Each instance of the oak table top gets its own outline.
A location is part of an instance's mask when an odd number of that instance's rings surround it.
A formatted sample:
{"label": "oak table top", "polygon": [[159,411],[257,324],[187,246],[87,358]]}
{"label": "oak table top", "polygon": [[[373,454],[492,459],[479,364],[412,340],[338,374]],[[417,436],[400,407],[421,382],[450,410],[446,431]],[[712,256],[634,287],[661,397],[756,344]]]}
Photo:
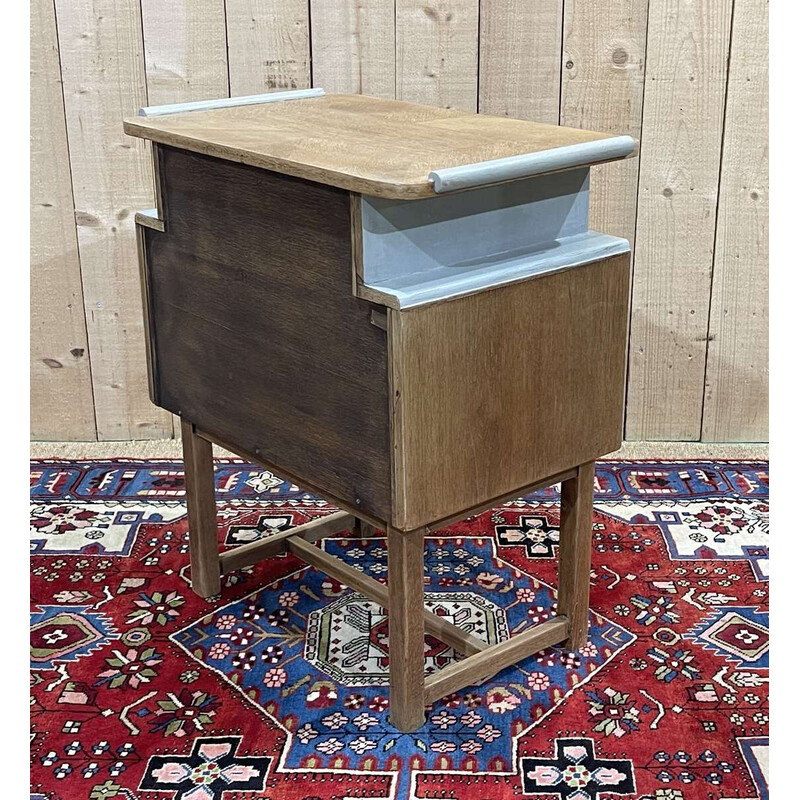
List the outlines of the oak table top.
{"label": "oak table top", "polygon": [[[626,137],[541,123],[464,112],[366,96],[334,94],[277,102],[188,111],[129,118],[123,123],[126,133],[158,143],[247,164],[373,196],[397,199],[421,198],[436,195],[432,172],[538,154],[559,155],[564,148],[580,153],[580,146],[626,139],[630,144],[622,155],[612,150],[599,158],[596,147],[589,158],[594,162],[617,160],[632,153],[634,141]],[[539,175],[565,168],[552,158],[539,168]]]}

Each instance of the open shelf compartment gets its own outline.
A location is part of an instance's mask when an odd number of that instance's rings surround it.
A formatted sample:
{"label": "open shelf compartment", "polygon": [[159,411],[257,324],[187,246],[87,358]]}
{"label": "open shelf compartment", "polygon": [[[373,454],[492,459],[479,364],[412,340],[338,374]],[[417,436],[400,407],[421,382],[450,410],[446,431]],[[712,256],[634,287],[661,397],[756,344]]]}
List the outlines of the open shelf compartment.
{"label": "open shelf compartment", "polygon": [[589,169],[582,168],[428,199],[407,201],[362,197],[360,205],[361,240],[362,244],[358,285],[361,296],[400,309],[443,301],[628,252],[630,248],[628,240],[588,230]]}

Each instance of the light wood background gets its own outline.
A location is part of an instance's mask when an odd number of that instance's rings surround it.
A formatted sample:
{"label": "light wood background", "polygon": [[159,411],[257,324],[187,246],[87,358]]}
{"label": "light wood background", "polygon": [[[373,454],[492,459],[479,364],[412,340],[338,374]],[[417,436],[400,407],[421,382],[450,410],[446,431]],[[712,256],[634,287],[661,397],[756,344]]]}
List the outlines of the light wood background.
{"label": "light wood background", "polygon": [[641,157],[594,170],[592,223],[595,228],[631,239],[634,255],[625,438],[688,441],[763,441],[767,439],[767,156],[767,2],[759,0],[359,0],[31,0],[31,224],[31,438],[38,440],[126,440],[174,436],[173,417],[149,404],[133,222],[134,210],[153,206],[151,165],[142,141],[124,137],[120,120],[141,106],[317,85],[331,92],[358,92],[480,112],[632,134],[641,139]]}

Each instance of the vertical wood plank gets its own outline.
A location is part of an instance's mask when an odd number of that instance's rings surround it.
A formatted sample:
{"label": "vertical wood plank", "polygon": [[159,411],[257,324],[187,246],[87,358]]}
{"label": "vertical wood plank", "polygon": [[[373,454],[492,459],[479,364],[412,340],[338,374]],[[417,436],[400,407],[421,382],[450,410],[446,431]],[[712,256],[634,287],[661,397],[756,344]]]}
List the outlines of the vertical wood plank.
{"label": "vertical wood plank", "polygon": [[70,159],[91,360],[98,438],[102,440],[156,438],[172,435],[171,416],[151,404],[148,396],[142,311],[134,227],[134,211],[152,205],[152,168],[143,141],[123,136],[121,119],[146,103],[139,0],[56,0]]}
{"label": "vertical wood plank", "polygon": [[226,0],[230,89],[231,96],[245,95],[284,89],[306,88],[311,86],[308,0]]}
{"label": "vertical wood plank", "polygon": [[[471,0],[397,0],[397,30],[390,0],[310,0],[311,25],[306,0],[141,0],[141,20],[135,0],[57,0],[68,139],[59,120],[58,52],[51,9],[41,0],[32,7],[33,93],[48,100],[32,110],[32,286],[32,435],[38,438],[137,438],[170,435],[169,416],[151,407],[147,398],[131,211],[151,204],[150,167],[142,143],[124,138],[118,120],[140,105],[227,95],[226,38],[230,41],[232,94],[307,86],[311,80],[330,91],[355,91],[471,110],[556,122],[559,83],[561,124],[642,135],[642,165],[632,331],[627,438],[758,440],[766,438],[766,186],[764,62],[763,5],[743,0],[736,12],[721,183],[717,188],[732,0],[651,0],[645,119],[641,128],[647,0],[612,0],[595,6],[564,0],[562,73],[556,68],[562,0],[483,0]],[[634,239],[636,159],[593,171],[592,227]],[[73,190],[78,224],[77,247],[70,209]],[[143,89],[142,47],[146,56],[148,92]],[[97,403],[97,432],[92,409],[93,392]],[[71,190],[67,147],[73,156]]]}
{"label": "vertical wood plank", "polygon": [[557,613],[569,618],[569,637],[564,646],[571,650],[577,650],[586,642],[588,630],[589,599],[592,543],[592,518],[595,472],[595,462],[589,462],[579,467],[577,476],[562,483],[561,494],[558,589]]}
{"label": "vertical wood plank", "polygon": [[560,108],[561,65],[563,0],[494,0],[480,5],[479,113],[558,124]]}
{"label": "vertical wood plank", "polygon": [[651,0],[650,5],[633,291],[626,435],[628,439],[695,440],[700,439],[711,273],[713,255],[732,0]]}
{"label": "vertical wood plank", "polygon": [[707,441],[767,441],[768,435],[768,7],[766,0],[736,0],[734,14],[714,266],[702,438]]}
{"label": "vertical wood plank", "polygon": [[414,731],[423,725],[425,720],[423,695],[424,687],[424,630],[423,623],[424,597],[423,593],[424,575],[424,529],[405,534],[389,527],[387,531],[388,548],[389,616],[390,719],[391,723],[402,732]]}
{"label": "vertical wood plank", "polygon": [[[177,103],[228,96],[227,31],[225,21],[225,0],[141,0],[148,105]],[[180,429],[180,418],[173,415],[173,431],[178,436]],[[156,189],[156,204],[161,199]]]}
{"label": "vertical wood plank", "polygon": [[355,93],[390,99],[395,98],[395,23],[394,0],[310,0],[311,32],[311,51],[313,55],[313,85],[324,89],[330,93]]}
{"label": "vertical wood plank", "polygon": [[397,99],[473,112],[477,109],[478,17],[478,0],[396,0],[397,48]]}
{"label": "vertical wood plank", "polygon": [[219,547],[217,529],[213,456],[211,442],[197,435],[192,424],[182,420],[181,427],[187,506],[189,525],[191,580],[192,589],[203,598],[209,598],[219,594],[221,590]]}
{"label": "vertical wood plank", "polygon": [[[637,138],[641,135],[648,0],[607,0],[601,3],[587,3],[580,0],[564,0],[564,37],[561,124],[574,127],[629,134]],[[592,168],[590,206],[590,224],[595,229],[625,238],[634,244],[637,182],[639,165],[638,158]]]}
{"label": "vertical wood plank", "polygon": [[224,0],[141,0],[143,33],[145,54],[148,104],[153,105],[184,102],[228,96],[227,50]]}
{"label": "vertical wood plank", "polygon": [[55,17],[52,0],[33,0],[31,4],[31,108],[30,121],[31,173],[30,204],[31,208],[30,389],[31,401],[30,416],[32,440],[90,440],[96,438],[90,367],[70,173]]}

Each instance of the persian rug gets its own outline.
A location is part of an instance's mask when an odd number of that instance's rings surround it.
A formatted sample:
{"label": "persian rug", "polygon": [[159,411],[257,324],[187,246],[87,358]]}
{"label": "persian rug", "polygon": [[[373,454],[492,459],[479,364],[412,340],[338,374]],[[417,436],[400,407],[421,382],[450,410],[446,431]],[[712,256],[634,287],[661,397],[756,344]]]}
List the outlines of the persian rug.
{"label": "persian rug", "polygon": [[[86,462],[39,460],[31,466],[31,798],[173,800],[416,798],[475,800],[514,798],[679,800],[767,798],[768,662],[768,465],[760,462],[599,462],[596,477],[589,642],[577,652],[548,648],[483,684],[454,694],[430,707],[424,729],[401,735],[388,721],[387,623],[384,610],[288,554],[224,577],[222,597],[209,603],[190,591],[183,473],[181,462],[118,460]],[[558,490],[551,487],[434,533],[426,542],[427,607],[492,643],[554,615],[559,519]],[[333,507],[267,471],[234,459],[217,461],[216,478],[220,547],[233,547],[331,512]],[[345,533],[321,543],[327,550],[380,581],[386,578],[385,538],[356,539]],[[426,670],[441,669],[456,656],[447,646],[428,638]]]}

